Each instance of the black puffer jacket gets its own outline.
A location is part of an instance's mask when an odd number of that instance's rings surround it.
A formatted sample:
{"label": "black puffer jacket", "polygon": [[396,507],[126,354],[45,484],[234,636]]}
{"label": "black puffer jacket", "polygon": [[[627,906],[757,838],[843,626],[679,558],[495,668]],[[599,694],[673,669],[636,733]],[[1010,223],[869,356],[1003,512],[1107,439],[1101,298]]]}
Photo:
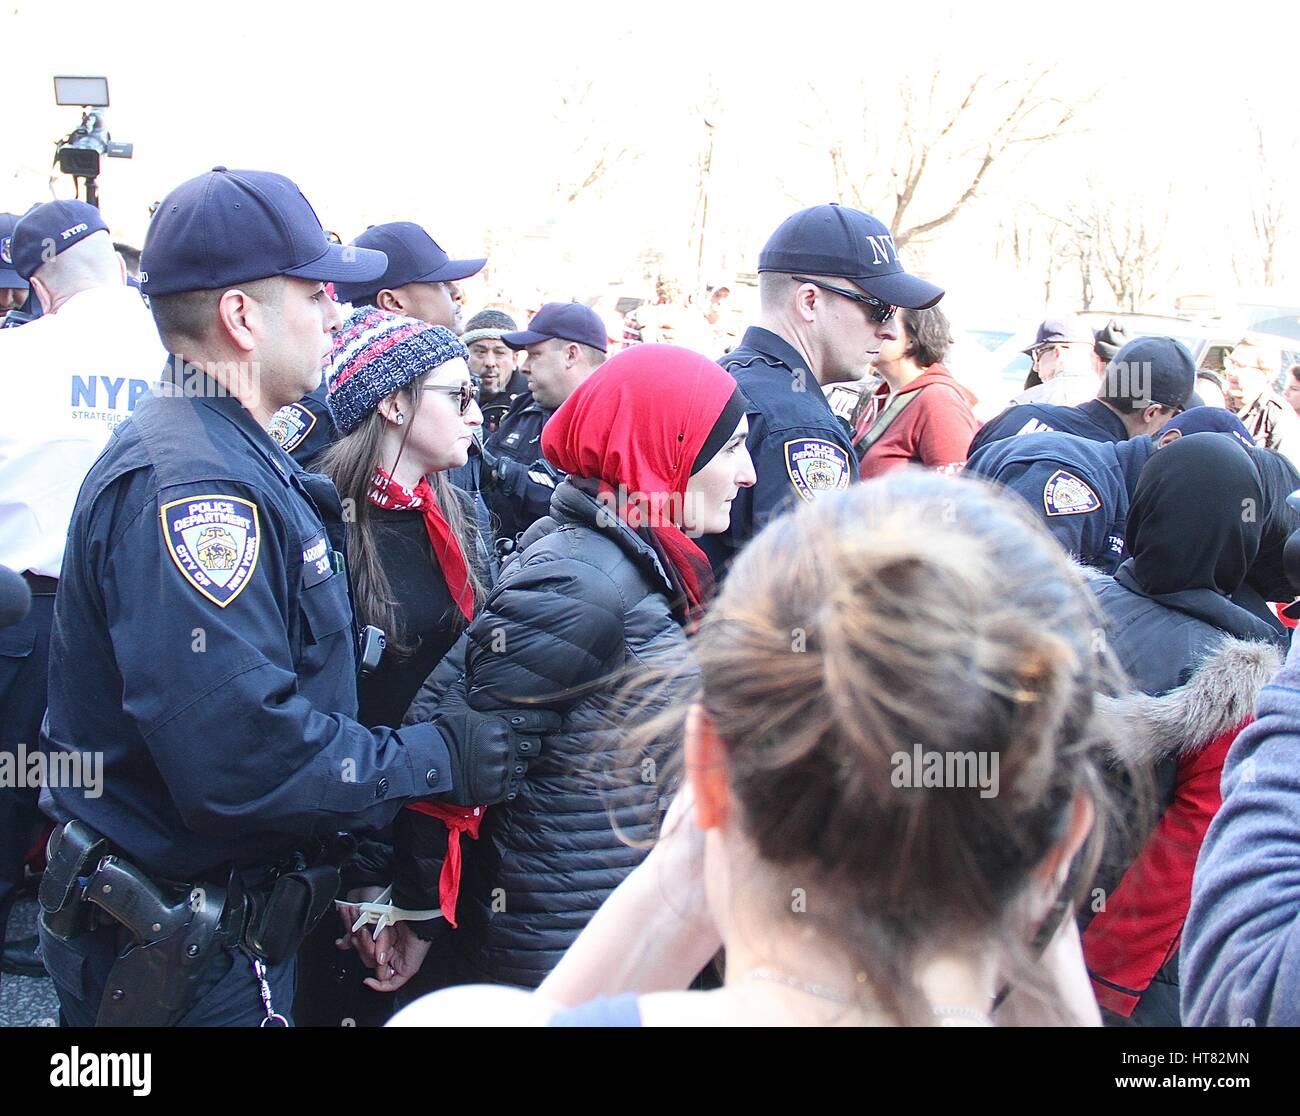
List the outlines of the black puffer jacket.
{"label": "black puffer jacket", "polygon": [[[467,978],[535,987],[547,974],[603,901],[645,855],[644,843],[657,832],[662,788],[659,778],[676,742],[667,742],[630,756],[607,720],[614,673],[641,664],[664,665],[689,655],[684,631],[668,605],[673,587],[652,546],[567,480],[554,493],[550,514],[524,535],[522,552],[509,565],[460,644],[428,680],[408,712],[407,722],[429,720],[441,709],[464,704],[482,711],[539,704],[562,715],[561,731],[545,738],[516,800],[488,808],[478,841],[462,840],[464,866],[458,910],[459,929],[449,936]],[[424,907],[437,907],[437,873],[446,841],[439,822],[407,810],[398,837],[421,846],[399,851],[395,898]]]}

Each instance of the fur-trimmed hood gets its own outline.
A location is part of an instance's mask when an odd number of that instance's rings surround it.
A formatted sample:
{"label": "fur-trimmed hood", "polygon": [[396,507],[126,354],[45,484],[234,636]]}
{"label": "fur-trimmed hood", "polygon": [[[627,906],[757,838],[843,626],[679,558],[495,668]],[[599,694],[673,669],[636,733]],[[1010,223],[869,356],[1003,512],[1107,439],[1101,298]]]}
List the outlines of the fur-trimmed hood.
{"label": "fur-trimmed hood", "polygon": [[1193,755],[1252,716],[1258,692],[1282,666],[1283,657],[1279,649],[1267,643],[1227,638],[1199,662],[1194,673],[1184,685],[1157,697],[1138,692],[1114,696],[1099,695],[1095,700],[1093,732],[1105,741],[1115,759],[1145,766],[1170,756],[1181,758]]}

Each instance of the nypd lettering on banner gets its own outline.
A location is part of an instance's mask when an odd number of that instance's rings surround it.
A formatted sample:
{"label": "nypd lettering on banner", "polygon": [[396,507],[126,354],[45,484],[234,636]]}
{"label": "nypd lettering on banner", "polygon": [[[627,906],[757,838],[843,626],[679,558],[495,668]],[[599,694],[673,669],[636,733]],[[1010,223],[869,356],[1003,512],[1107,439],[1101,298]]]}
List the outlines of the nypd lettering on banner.
{"label": "nypd lettering on banner", "polygon": [[163,504],[161,511],[162,533],[171,557],[184,578],[204,596],[222,608],[230,604],[248,584],[257,564],[260,539],[257,506],[250,501],[222,494],[196,496]]}
{"label": "nypd lettering on banner", "polygon": [[784,453],[788,474],[795,489],[804,500],[811,502],[821,493],[847,489],[850,482],[850,466],[848,454],[840,447],[831,442],[812,437],[784,442]]}
{"label": "nypd lettering on banner", "polygon": [[269,436],[286,452],[291,452],[304,440],[314,427],[317,421],[317,416],[301,404],[293,403],[281,407],[272,417],[267,428]]}
{"label": "nypd lettering on banner", "polygon": [[1101,502],[1093,490],[1081,479],[1063,470],[1057,470],[1046,482],[1043,493],[1043,501],[1046,514],[1050,516],[1080,515],[1093,512],[1101,508]]}

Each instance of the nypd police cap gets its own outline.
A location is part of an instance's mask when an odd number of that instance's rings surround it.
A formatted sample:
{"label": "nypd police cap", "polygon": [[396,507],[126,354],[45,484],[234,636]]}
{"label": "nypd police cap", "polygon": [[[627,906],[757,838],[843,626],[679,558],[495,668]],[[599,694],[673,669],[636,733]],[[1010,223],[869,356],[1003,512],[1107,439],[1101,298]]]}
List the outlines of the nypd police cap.
{"label": "nypd police cap", "polygon": [[759,256],[758,271],[847,278],[868,294],[893,305],[913,309],[929,308],[941,300],[944,290],[904,271],[892,234],[882,222],[867,213],[832,202],[803,210],[786,219],[771,236]]}
{"label": "nypd police cap", "polygon": [[607,351],[607,330],[603,321],[595,311],[582,304],[551,302],[543,305],[531,319],[526,330],[503,333],[500,338],[507,346],[517,350],[551,339],[571,341],[591,347],[603,352]]}
{"label": "nypd police cap", "polygon": [[1186,408],[1195,388],[1196,366],[1192,355],[1182,343],[1169,336],[1143,336],[1127,342],[1107,365],[1104,386],[1109,399],[1127,398],[1147,404],[1159,404],[1176,409]]}
{"label": "nypd police cap", "polygon": [[453,259],[420,225],[410,222],[393,222],[370,227],[352,242],[357,248],[376,250],[384,253],[389,261],[383,273],[357,281],[349,281],[336,285],[336,294],[340,301],[353,302],[362,297],[375,295],[382,289],[393,289],[417,282],[428,283],[455,281],[467,278],[482,270],[487,258]]}
{"label": "nypd police cap", "polygon": [[219,289],[263,278],[283,275],[324,282],[361,281],[381,275],[388,261],[382,252],[331,243],[310,204],[291,180],[273,172],[219,168],[183,183],[162,200],[149,226],[141,259],[142,291],[150,296]]}
{"label": "nypd police cap", "polygon": [[52,260],[60,253],[98,232],[107,232],[107,227],[96,207],[76,200],[57,200],[35,206],[20,218],[13,230],[10,249],[14,269],[22,279],[28,279],[41,267]]}

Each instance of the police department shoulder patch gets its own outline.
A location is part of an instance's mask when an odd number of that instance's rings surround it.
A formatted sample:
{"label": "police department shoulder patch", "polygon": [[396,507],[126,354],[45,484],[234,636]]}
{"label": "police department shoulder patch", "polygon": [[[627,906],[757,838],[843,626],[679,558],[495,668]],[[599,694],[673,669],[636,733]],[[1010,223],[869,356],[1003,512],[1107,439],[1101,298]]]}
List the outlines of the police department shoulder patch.
{"label": "police department shoulder patch", "polygon": [[173,560],[183,577],[204,596],[222,608],[230,604],[246,586],[256,567],[260,542],[258,508],[251,501],[223,494],[203,494],[164,504],[161,509],[161,524],[164,541]]}
{"label": "police department shoulder patch", "polygon": [[307,408],[298,403],[291,403],[281,407],[272,417],[267,427],[268,435],[286,452],[291,452],[304,440],[314,427],[318,417]]}
{"label": "police department shoulder patch", "polygon": [[7,267],[12,266],[11,237],[7,236],[0,239],[0,263],[2,263]]}
{"label": "police department shoulder patch", "polygon": [[810,502],[822,493],[847,489],[850,482],[850,467],[849,456],[843,448],[829,441],[813,438],[803,438],[784,442],[784,455],[788,474],[795,489],[803,500]]}
{"label": "police department shoulder patch", "polygon": [[1077,515],[1090,513],[1101,508],[1101,502],[1093,490],[1083,480],[1064,470],[1057,470],[1048,478],[1043,491],[1043,502],[1047,516]]}

